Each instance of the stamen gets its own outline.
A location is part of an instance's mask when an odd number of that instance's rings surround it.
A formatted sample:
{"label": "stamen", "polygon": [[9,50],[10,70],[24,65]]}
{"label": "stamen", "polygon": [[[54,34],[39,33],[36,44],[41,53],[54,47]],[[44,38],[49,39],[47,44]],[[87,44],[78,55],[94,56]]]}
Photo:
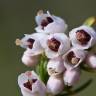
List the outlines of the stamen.
{"label": "stamen", "polygon": [[22,40],[18,39],[16,39],[15,44],[18,46],[22,45],[20,44],[28,46],[31,50],[33,46],[33,44],[35,40],[31,38],[27,39],[29,40],[23,42]]}
{"label": "stamen", "polygon": [[44,14],[43,11],[44,10],[39,10],[37,13],[37,15],[41,15]]}
{"label": "stamen", "polygon": [[48,10],[47,13],[50,17],[51,15],[49,11]]}
{"label": "stamen", "polygon": [[77,58],[72,50],[67,56],[68,63],[69,62],[72,64],[77,64],[79,62],[80,58]]}
{"label": "stamen", "polygon": [[22,41],[20,39],[16,39],[15,42],[16,45],[18,46],[22,44]]}
{"label": "stamen", "polygon": [[71,61],[73,65],[74,64],[77,64],[78,63],[80,59],[75,57],[73,57]]}

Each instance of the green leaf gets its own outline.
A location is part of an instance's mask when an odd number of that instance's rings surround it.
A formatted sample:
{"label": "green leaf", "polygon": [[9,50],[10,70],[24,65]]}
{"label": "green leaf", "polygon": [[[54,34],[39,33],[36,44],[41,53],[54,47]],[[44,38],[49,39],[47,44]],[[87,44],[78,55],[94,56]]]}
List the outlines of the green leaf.
{"label": "green leaf", "polygon": [[94,17],[89,17],[84,23],[84,25],[91,26],[96,22],[96,18]]}
{"label": "green leaf", "polygon": [[90,79],[88,80],[83,84],[81,85],[77,88],[73,90],[74,89],[69,87],[69,90],[68,88],[66,93],[66,90],[62,93],[55,96],[71,96],[76,94],[82,91],[88,87],[92,82],[94,80]]}
{"label": "green leaf", "polygon": [[91,73],[96,72],[96,69],[91,68],[88,66],[86,65],[88,64],[83,64],[80,66],[82,70],[89,72],[93,72]]}
{"label": "green leaf", "polygon": [[44,54],[43,55],[42,54],[40,58],[40,62],[36,67],[36,71],[42,81],[46,84],[49,76],[48,75],[47,70],[47,66],[48,60]]}

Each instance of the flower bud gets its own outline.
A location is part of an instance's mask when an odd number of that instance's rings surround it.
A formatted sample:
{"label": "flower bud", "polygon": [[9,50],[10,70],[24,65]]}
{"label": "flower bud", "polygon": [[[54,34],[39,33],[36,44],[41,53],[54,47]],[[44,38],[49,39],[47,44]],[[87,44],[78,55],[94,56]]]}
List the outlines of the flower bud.
{"label": "flower bud", "polygon": [[66,31],[67,27],[67,25],[63,19],[61,18],[50,14],[48,10],[47,13],[42,13],[44,12],[40,10],[37,15],[35,19],[38,26],[34,29],[38,32],[50,34],[48,33],[61,33]]}
{"label": "flower bud", "polygon": [[30,72],[32,71],[27,71],[29,72],[21,73],[23,74],[19,75],[18,80],[18,84],[21,90],[23,96],[46,96],[46,88],[44,84],[40,81],[38,77],[34,71]]}
{"label": "flower bud", "polygon": [[25,38],[24,36],[21,40],[17,39],[16,40],[16,44],[21,46],[22,47],[26,49],[30,49],[31,50],[33,55],[36,55],[41,54],[45,51],[44,50],[41,46],[40,41],[41,40],[47,35],[40,33],[34,33],[32,34],[25,34]]}
{"label": "flower bud", "polygon": [[27,49],[24,53],[22,57],[22,61],[25,65],[30,66],[28,67],[34,66],[38,63],[39,59],[39,55],[34,55],[34,57],[30,49]]}
{"label": "flower bud", "polygon": [[64,83],[62,77],[60,78],[56,78],[52,76],[50,77],[49,78],[49,79],[47,83],[47,90],[49,94],[57,95],[57,94],[61,93],[64,89]]}
{"label": "flower bud", "polygon": [[55,58],[64,54],[70,49],[70,41],[68,37],[63,33],[53,33],[55,34],[51,34],[49,35],[45,38],[41,40],[41,44],[44,49],[45,49],[45,53],[48,58]]}
{"label": "flower bud", "polygon": [[96,69],[96,55],[94,54],[88,54],[87,59],[86,57],[86,62],[91,68]]}
{"label": "flower bud", "polygon": [[47,70],[49,75],[51,76],[55,76],[55,77],[63,73],[65,70],[62,58],[60,57],[55,58],[50,60],[49,61],[47,65]]}
{"label": "flower bud", "polygon": [[63,77],[65,85],[72,86],[78,82],[80,78],[80,70],[78,69],[72,69],[70,70],[66,70],[64,74],[64,77]]}

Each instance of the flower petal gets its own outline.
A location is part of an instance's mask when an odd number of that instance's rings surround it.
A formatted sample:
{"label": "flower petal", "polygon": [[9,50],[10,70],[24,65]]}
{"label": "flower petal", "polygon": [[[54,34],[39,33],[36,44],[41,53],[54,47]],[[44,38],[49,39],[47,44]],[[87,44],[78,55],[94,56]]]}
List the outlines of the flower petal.
{"label": "flower petal", "polygon": [[[37,32],[46,33],[44,34],[48,33],[46,34],[53,33],[61,33],[66,31],[67,29],[67,25],[63,19],[59,17],[52,15],[48,12],[46,13],[48,14],[41,14],[36,16],[36,19],[35,19],[38,25],[35,29]],[[44,20],[45,18],[45,21],[47,17],[49,17],[54,21],[52,22],[47,25],[42,29],[41,23],[43,19]]]}
{"label": "flower petal", "polygon": [[96,55],[92,54],[88,54],[87,59],[86,57],[86,62],[91,68],[96,69]]}
{"label": "flower petal", "polygon": [[[63,33],[56,33],[54,34],[50,34],[50,35],[46,41],[46,46],[47,44],[45,51],[47,57],[50,58],[54,58],[64,54],[70,49],[70,42],[68,37]],[[56,52],[52,50],[48,47],[47,41],[51,39],[52,38],[54,38],[60,42],[60,46],[59,47],[58,52]],[[65,47],[65,45],[66,45],[66,46]]]}
{"label": "flower petal", "polygon": [[[75,48],[71,48],[67,53],[63,55],[64,63],[65,68],[69,69],[73,69],[79,66],[81,63],[85,58],[87,54],[87,51],[81,50],[83,49]],[[68,61],[68,57],[67,57],[70,52],[73,52],[75,54],[76,58],[80,59],[77,64],[73,64]]]}
{"label": "flower petal", "polygon": [[39,59],[39,55],[33,55],[30,49],[27,49],[24,53],[22,57],[22,62],[29,67],[34,66],[38,63]]}
{"label": "flower petal", "polygon": [[64,74],[64,78],[63,76],[65,84],[65,85],[72,86],[77,83],[80,77],[80,70],[78,69],[74,69],[70,70],[66,70]]}
{"label": "flower petal", "polygon": [[51,76],[55,76],[55,77],[63,73],[65,70],[63,63],[63,61],[61,57],[58,57],[50,60],[49,61],[47,65],[47,70],[49,75]]}
{"label": "flower petal", "polygon": [[[18,84],[21,90],[23,96],[46,96],[46,88],[44,84],[39,80],[37,74],[33,71],[28,71],[24,73],[22,73],[22,74],[18,76]],[[30,90],[23,85],[27,82],[29,81],[27,80],[33,80],[36,79],[38,80],[35,82],[31,81],[33,82],[32,85],[32,90]],[[30,72],[30,76],[29,74]],[[42,90],[42,91],[41,92],[41,90]]]}
{"label": "flower petal", "polygon": [[49,79],[47,83],[47,89],[48,93],[50,93],[54,95],[56,95],[62,92],[64,88],[64,83],[62,78],[56,78],[51,76],[50,78],[49,76]]}
{"label": "flower petal", "polygon": [[[82,48],[83,49],[87,49],[94,45],[96,41],[96,33],[94,29],[88,26],[83,25],[77,28],[71,29],[73,30],[69,32],[69,36],[73,46],[76,47]],[[79,30],[85,30],[91,37],[91,38],[88,42],[87,44],[81,45],[78,41],[76,37],[76,32]]]}

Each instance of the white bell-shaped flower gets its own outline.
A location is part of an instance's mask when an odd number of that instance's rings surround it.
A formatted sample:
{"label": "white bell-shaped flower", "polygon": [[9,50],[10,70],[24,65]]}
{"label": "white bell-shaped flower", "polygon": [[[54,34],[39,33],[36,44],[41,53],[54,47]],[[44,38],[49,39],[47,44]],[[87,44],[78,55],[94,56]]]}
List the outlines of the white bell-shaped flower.
{"label": "white bell-shaped flower", "polygon": [[50,60],[49,61],[47,65],[47,70],[49,75],[51,76],[55,76],[56,77],[64,72],[65,70],[62,57],[58,57]]}
{"label": "white bell-shaped flower", "polygon": [[86,59],[86,64],[88,64],[91,68],[96,69],[96,54],[91,54],[89,53]]}
{"label": "white bell-shaped flower", "polygon": [[56,95],[60,93],[64,90],[64,82],[62,77],[58,78],[56,78],[52,76],[50,77],[49,78],[49,79],[47,83],[47,91],[49,94]]}
{"label": "white bell-shaped flower", "polygon": [[43,38],[41,41],[41,44],[44,49],[45,49],[45,53],[48,58],[54,58],[66,53],[70,48],[70,41],[68,37],[63,33],[53,33],[55,34],[51,34],[47,36],[45,37],[47,38]]}
{"label": "white bell-shaped flower", "polygon": [[63,77],[65,85],[70,86],[72,86],[78,82],[80,78],[80,72],[81,74],[80,69],[75,69],[77,68],[69,70],[68,69],[66,70]]}
{"label": "white bell-shaped flower", "polygon": [[31,49],[27,49],[24,53],[22,57],[22,61],[25,65],[29,67],[34,66],[38,63],[39,59],[39,55],[33,55]]}
{"label": "white bell-shaped flower", "polygon": [[43,12],[41,9],[37,14],[36,18],[35,19],[38,26],[34,29],[38,32],[50,34],[48,33],[61,33],[66,31],[67,29],[67,25],[63,19],[61,18],[50,14],[48,10],[47,13],[43,13]]}
{"label": "white bell-shaped flower", "polygon": [[95,30],[91,27],[84,25],[81,26],[73,29],[71,30],[73,31],[69,32],[69,36],[73,46],[78,48],[87,49],[93,46],[96,42],[96,34]]}
{"label": "white bell-shaped flower", "polygon": [[82,60],[83,62],[87,54],[87,51],[83,50],[84,49],[73,48],[71,49],[65,54],[64,55],[63,57],[64,61],[64,65],[66,69],[72,69],[77,67],[81,64],[79,63],[82,63]]}
{"label": "white bell-shaped flower", "polygon": [[30,72],[32,71],[27,71],[29,72],[21,73],[23,74],[19,75],[18,80],[18,84],[21,90],[23,96],[46,96],[46,88],[44,84],[40,81],[38,77],[34,71]]}
{"label": "white bell-shaped flower", "polygon": [[41,48],[40,40],[45,37],[46,37],[46,35],[41,33],[35,33],[31,34],[25,34],[25,38],[24,36],[21,40],[17,39],[16,42],[16,44],[21,46],[22,47],[27,49],[27,48],[31,49],[33,55],[37,55],[42,53],[44,51],[42,47]]}

